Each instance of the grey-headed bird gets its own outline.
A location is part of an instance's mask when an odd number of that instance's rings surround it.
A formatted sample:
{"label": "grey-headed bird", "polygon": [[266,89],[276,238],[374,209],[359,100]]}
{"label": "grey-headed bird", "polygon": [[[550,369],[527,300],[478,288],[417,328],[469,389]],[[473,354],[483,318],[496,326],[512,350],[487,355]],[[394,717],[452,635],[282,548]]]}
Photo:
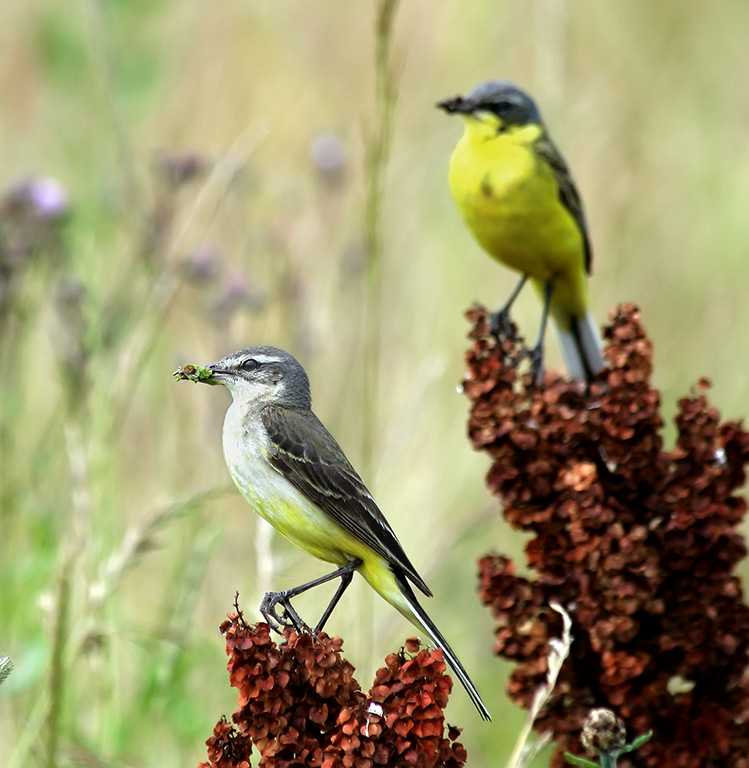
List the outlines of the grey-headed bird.
{"label": "grey-headed bird", "polygon": [[492,317],[494,335],[507,328],[510,307],[528,278],[544,301],[539,339],[532,351],[534,379],[541,379],[543,344],[547,316],[553,320],[567,366],[573,378],[591,382],[605,366],[598,329],[590,309],[588,279],[593,259],[583,207],[569,168],[551,139],[534,101],[518,87],[503,81],[491,81],[475,87],[469,94],[440,101],[437,106],[464,119],[465,129],[452,154],[449,170],[449,185],[464,222],[483,249],[496,260],[521,273],[521,281],[503,308]]}
{"label": "grey-headed bird", "polygon": [[491,719],[485,705],[454,651],[416,599],[412,585],[429,597],[431,592],[408,558],[380,509],[334,438],[312,412],[309,382],[305,369],[289,354],[271,346],[255,346],[235,352],[209,366],[186,366],[175,373],[176,378],[225,385],[233,397],[223,426],[223,449],[226,462],[236,486],[253,509],[293,543],[318,558],[338,566],[335,571],[299,587],[266,595],[260,610],[272,626],[292,625],[299,631],[309,629],[289,602],[291,598],[317,585],[340,577],[340,584],[313,631],[320,631],[357,570],[377,593],[426,634],[437,645],[467,691],[483,719]]}

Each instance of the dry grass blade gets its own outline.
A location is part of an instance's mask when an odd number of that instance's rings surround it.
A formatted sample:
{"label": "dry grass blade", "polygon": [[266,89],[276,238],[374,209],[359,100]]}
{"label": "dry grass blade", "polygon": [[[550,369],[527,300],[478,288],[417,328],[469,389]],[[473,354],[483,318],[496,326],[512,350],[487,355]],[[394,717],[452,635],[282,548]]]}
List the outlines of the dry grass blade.
{"label": "dry grass blade", "polygon": [[551,735],[548,731],[532,744],[528,740],[535,721],[541,711],[552,695],[558,676],[567,657],[573,640],[571,632],[571,618],[564,608],[557,603],[553,602],[549,606],[561,615],[563,623],[563,629],[561,638],[552,638],[549,643],[549,653],[547,659],[548,668],[545,684],[538,688],[536,692],[508,764],[506,768],[525,768],[533,757],[550,741]]}

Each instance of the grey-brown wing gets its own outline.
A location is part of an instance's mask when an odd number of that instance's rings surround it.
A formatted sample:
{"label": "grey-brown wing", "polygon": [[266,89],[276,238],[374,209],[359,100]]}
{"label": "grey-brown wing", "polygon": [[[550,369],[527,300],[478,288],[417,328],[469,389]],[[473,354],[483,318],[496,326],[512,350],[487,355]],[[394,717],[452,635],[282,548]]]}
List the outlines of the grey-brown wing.
{"label": "grey-brown wing", "polygon": [[269,406],[261,410],[261,418],[271,442],[271,464],[299,490],[325,512],[335,523],[397,567],[424,593],[431,596],[431,592],[407,557],[390,526],[362,481],[335,440],[312,412]]}
{"label": "grey-brown wing", "polygon": [[587,274],[591,272],[592,264],[592,250],[590,245],[585,217],[581,200],[567,165],[558,149],[545,132],[535,143],[536,152],[549,166],[554,174],[559,188],[561,202],[570,212],[580,228],[583,237],[585,253],[585,266]]}

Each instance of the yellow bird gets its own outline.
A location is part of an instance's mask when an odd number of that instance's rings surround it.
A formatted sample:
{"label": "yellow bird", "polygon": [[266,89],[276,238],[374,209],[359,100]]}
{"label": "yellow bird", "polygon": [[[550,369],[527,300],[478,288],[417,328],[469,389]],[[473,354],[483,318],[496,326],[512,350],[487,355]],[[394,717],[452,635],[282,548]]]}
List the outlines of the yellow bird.
{"label": "yellow bird", "polygon": [[336,570],[303,585],[275,593],[267,593],[260,609],[271,627],[293,626],[298,631],[310,631],[289,600],[293,597],[325,582],[340,579],[339,586],[312,632],[320,632],[357,571],[372,588],[438,645],[483,719],[490,720],[489,712],[455,652],[417,599],[414,587],[427,596],[432,594],[403,549],[376,502],[332,435],[312,412],[309,380],[303,367],[288,353],[270,346],[257,346],[239,350],[208,366],[185,366],[174,373],[177,379],[225,386],[233,396],[223,426],[223,447],[226,463],[236,486],[253,509],[292,542],[314,556],[337,566]]}
{"label": "yellow bird", "polygon": [[436,105],[449,113],[462,114],[466,128],[451,157],[449,172],[450,190],[468,227],[485,252],[523,276],[504,307],[492,315],[492,330],[496,336],[509,331],[509,309],[528,278],[544,301],[539,339],[531,352],[533,379],[541,379],[544,334],[547,318],[551,315],[569,372],[574,378],[590,382],[605,366],[599,332],[589,306],[588,282],[592,253],[580,198],[565,161],[549,136],[536,105],[528,95],[510,83],[492,80],[479,86],[466,95],[443,100]]}

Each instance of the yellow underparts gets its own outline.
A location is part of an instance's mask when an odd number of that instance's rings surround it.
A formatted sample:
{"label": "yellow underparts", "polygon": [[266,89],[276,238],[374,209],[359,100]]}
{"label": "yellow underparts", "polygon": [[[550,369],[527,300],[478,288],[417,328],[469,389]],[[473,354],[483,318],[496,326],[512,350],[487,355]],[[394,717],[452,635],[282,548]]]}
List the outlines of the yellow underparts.
{"label": "yellow underparts", "polygon": [[453,196],[468,227],[484,250],[504,265],[528,275],[539,293],[548,280],[553,279],[552,315],[565,326],[569,325],[569,316],[584,317],[589,304],[583,236],[573,216],[560,200],[558,186],[552,170],[534,153],[533,142],[540,136],[541,128],[535,124],[511,127],[505,132],[497,133],[497,119],[483,115],[466,117],[466,130],[455,149],[450,162],[449,181]]}
{"label": "yellow underparts", "polygon": [[412,622],[421,627],[404,598],[396,582],[388,562],[368,546],[347,532],[333,521],[316,505],[311,502],[267,463],[266,470],[253,472],[253,486],[246,482],[247,478],[230,466],[231,473],[239,490],[254,510],[291,542],[315,557],[342,567],[356,557],[363,562],[357,570],[376,592]]}

